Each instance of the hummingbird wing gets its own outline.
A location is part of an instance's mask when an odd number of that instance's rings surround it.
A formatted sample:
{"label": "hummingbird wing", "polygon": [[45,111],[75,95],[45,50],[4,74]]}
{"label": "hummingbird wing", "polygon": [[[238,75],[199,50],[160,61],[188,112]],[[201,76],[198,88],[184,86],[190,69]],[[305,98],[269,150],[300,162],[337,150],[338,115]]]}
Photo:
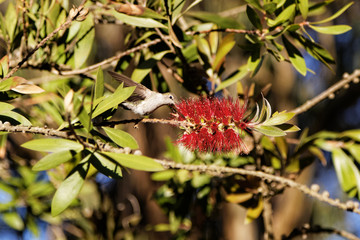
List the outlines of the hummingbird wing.
{"label": "hummingbird wing", "polygon": [[141,84],[138,83],[133,81],[132,79],[122,74],[117,73],[112,71],[108,71],[109,74],[116,80],[123,83],[124,85],[124,87],[129,87],[134,86],[136,87],[133,93],[128,99],[128,101],[132,101],[131,102],[140,100],[144,100],[146,97],[146,92],[150,91],[150,90]]}

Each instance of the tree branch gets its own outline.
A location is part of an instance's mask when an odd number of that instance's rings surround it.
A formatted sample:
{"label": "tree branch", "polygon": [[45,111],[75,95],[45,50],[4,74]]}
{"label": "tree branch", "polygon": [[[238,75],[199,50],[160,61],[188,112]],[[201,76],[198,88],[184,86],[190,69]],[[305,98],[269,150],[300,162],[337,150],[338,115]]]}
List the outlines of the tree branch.
{"label": "tree branch", "polygon": [[298,236],[303,236],[303,238],[310,234],[320,234],[324,233],[331,234],[335,234],[348,239],[351,240],[360,240],[360,238],[351,233],[348,232],[343,230],[333,229],[335,228],[322,227],[317,225],[312,227],[308,224],[305,224],[304,226],[299,229],[294,229],[296,230],[292,231],[290,235],[281,239],[285,240],[289,240],[294,238]]}
{"label": "tree branch", "polygon": [[30,51],[10,72],[0,81],[2,81],[7,79],[13,75],[38,49],[44,46],[47,41],[48,41],[56,34],[61,30],[65,30],[71,26],[72,21],[76,20],[76,18],[81,17],[82,17],[81,14],[84,14],[85,17],[87,12],[82,11],[84,7],[86,0],[83,0],[79,7],[71,9],[68,16],[67,20],[52,32],[38,43],[35,47],[35,48]]}
{"label": "tree branch", "polygon": [[335,92],[341,89],[342,88],[347,88],[351,82],[358,83],[359,81],[360,74],[360,70],[358,69],[357,69],[350,75],[346,73],[343,75],[343,79],[340,81],[336,83],[323,92],[312,99],[305,102],[305,103],[289,112],[293,112],[297,115],[307,111],[308,110],[323,100],[327,98],[333,99],[335,96]]}
{"label": "tree branch", "polygon": [[[184,169],[190,171],[196,171],[208,174],[212,176],[222,177],[237,174],[242,175],[246,175],[260,178],[260,179],[279,183],[289,187],[297,189],[307,195],[315,198],[321,201],[338,208],[360,214],[360,209],[356,203],[349,201],[347,203],[343,203],[338,199],[333,199],[329,197],[329,193],[325,191],[321,194],[318,192],[319,188],[311,187],[311,188],[287,178],[270,174],[264,172],[239,168],[226,167],[214,165],[189,165],[165,160],[155,159],[155,161],[161,164],[166,169]],[[39,134],[50,136],[53,136],[70,139],[74,139],[74,136],[67,132],[59,131],[54,129],[50,129],[38,127],[26,126],[13,126],[8,122],[4,123],[0,122],[0,132],[10,132],[14,133],[17,132]],[[96,141],[96,146],[90,143],[86,143],[86,147],[92,149],[98,149],[102,151],[114,152],[121,153],[128,152],[126,149],[113,147],[100,141]]]}

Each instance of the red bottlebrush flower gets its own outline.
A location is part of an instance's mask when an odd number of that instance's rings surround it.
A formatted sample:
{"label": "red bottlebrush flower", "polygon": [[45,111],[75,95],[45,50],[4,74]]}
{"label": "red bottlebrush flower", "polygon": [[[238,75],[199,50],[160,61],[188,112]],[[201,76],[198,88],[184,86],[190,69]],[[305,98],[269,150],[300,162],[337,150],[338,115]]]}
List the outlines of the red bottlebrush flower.
{"label": "red bottlebrush flower", "polygon": [[180,101],[176,105],[177,112],[173,114],[175,120],[184,122],[185,131],[181,137],[176,142],[183,145],[191,151],[197,150],[201,152],[225,152],[248,153],[246,147],[241,138],[240,133],[247,128],[247,123],[244,118],[244,116],[246,109],[246,104],[242,105],[238,100],[213,98],[204,98],[200,99],[189,99]]}

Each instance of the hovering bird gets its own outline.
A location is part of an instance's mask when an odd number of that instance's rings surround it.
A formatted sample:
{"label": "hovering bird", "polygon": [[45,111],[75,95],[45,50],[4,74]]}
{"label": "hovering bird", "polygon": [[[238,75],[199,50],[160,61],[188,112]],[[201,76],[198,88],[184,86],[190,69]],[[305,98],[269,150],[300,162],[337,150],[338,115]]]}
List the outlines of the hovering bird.
{"label": "hovering bird", "polygon": [[126,76],[112,71],[107,71],[114,79],[123,83],[125,87],[136,86],[136,87],[133,93],[126,101],[122,103],[123,106],[137,114],[144,116],[150,114],[158,108],[164,105],[174,105],[175,101],[174,96],[169,93],[162,94],[157,92],[152,91],[143,85],[139,83],[134,82],[133,80]]}

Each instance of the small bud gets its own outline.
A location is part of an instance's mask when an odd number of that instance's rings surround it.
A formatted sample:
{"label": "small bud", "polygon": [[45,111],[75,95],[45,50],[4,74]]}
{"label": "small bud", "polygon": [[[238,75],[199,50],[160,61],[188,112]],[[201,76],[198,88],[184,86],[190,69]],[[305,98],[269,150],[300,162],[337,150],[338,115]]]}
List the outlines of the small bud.
{"label": "small bud", "polygon": [[80,14],[76,17],[76,21],[79,21],[80,22],[85,20],[89,12],[89,9],[85,8],[86,9],[82,9],[79,13]]}
{"label": "small bud", "polygon": [[344,87],[344,89],[347,89],[351,86],[349,84],[345,84]]}
{"label": "small bud", "polygon": [[356,77],[353,79],[353,81],[355,84],[359,83],[359,79],[360,78]]}
{"label": "small bud", "polygon": [[322,194],[323,197],[325,198],[329,198],[330,195],[328,191],[324,191]]}
{"label": "small bud", "polygon": [[343,76],[343,78],[348,78],[349,77],[349,73],[344,73]]}
{"label": "small bud", "polygon": [[335,94],[333,93],[332,93],[327,97],[330,99],[334,99],[335,98]]}
{"label": "small bud", "polygon": [[72,18],[76,18],[75,17],[77,13],[77,12],[75,8],[76,7],[74,7],[70,9],[69,14],[69,18],[74,19]]}
{"label": "small bud", "polygon": [[136,155],[142,155],[142,152],[139,150],[135,150],[133,154]]}
{"label": "small bud", "polygon": [[124,150],[125,154],[130,154],[131,150],[131,148],[127,147],[125,147]]}
{"label": "small bud", "polygon": [[311,187],[311,191],[315,192],[319,192],[320,188],[321,187],[317,184],[312,184]]}
{"label": "small bud", "polygon": [[346,204],[347,209],[349,210],[353,210],[354,208],[354,202],[352,201],[347,201]]}

